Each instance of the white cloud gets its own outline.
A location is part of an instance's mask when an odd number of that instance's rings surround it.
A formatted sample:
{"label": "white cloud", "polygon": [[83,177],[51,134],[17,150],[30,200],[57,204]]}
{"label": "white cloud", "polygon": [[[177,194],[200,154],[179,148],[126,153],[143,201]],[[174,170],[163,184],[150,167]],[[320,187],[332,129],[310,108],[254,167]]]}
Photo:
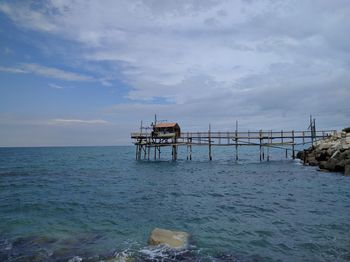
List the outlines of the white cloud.
{"label": "white cloud", "polygon": [[23,63],[16,67],[0,67],[0,71],[12,73],[27,73],[27,74],[31,73],[39,75],[46,77],[64,80],[69,81],[92,81],[95,79],[91,77],[81,74],[70,72],[63,70],[51,67],[48,67],[37,64],[31,63]]}
{"label": "white cloud", "polygon": [[7,67],[0,66],[0,70],[1,72],[14,73],[20,74],[23,73],[27,73],[29,72],[21,68]]}
{"label": "white cloud", "polygon": [[75,125],[77,124],[100,125],[111,124],[107,121],[98,119],[92,120],[73,119],[72,119],[53,119],[49,121],[49,124],[60,125],[68,125],[72,124]]}
{"label": "white cloud", "polygon": [[[242,0],[226,1],[212,0],[174,1],[170,0],[158,1],[138,1],[120,0],[90,1],[50,0],[34,7],[22,2],[0,4],[0,10],[7,15],[19,26],[42,32],[49,36],[72,43],[72,51],[64,50],[60,55],[72,63],[79,61],[79,65],[100,74],[97,80],[108,87],[116,78],[131,88],[127,95],[130,100],[151,102],[159,99],[173,104],[167,105],[158,104],[146,105],[137,102],[126,105],[117,105],[111,112],[126,123],[125,112],[130,115],[129,119],[147,118],[158,112],[171,116],[173,120],[184,118],[190,126],[192,122],[204,123],[217,121],[223,126],[243,117],[247,127],[257,125],[276,126],[277,124],[295,126],[298,119],[302,122],[311,113],[322,119],[324,126],[337,127],[345,124],[350,112],[349,104],[350,94],[348,85],[350,72],[350,39],[347,32],[350,27],[350,3],[344,0],[326,1],[250,1]],[[70,81],[91,81],[91,77],[33,64],[24,64],[14,68],[0,68],[3,71],[18,73],[29,72]]]}
{"label": "white cloud", "polygon": [[[12,3],[10,4],[4,3],[0,3],[0,11],[4,13],[10,17],[14,22],[19,23],[23,26],[29,28],[34,28],[38,30],[46,31],[47,32],[51,32],[56,30],[56,25],[49,21],[47,14],[36,11],[30,8],[30,2],[23,2],[16,4]],[[30,9],[30,12],[27,10]]]}
{"label": "white cloud", "polygon": [[67,87],[63,87],[63,86],[51,83],[49,83],[49,86],[56,89],[64,89]]}

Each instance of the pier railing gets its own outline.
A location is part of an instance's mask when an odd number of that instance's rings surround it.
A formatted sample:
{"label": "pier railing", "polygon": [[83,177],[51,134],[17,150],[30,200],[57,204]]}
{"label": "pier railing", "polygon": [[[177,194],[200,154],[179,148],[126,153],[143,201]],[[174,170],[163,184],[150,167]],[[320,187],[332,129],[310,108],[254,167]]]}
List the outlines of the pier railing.
{"label": "pier railing", "polygon": [[[178,139],[186,139],[190,138],[195,139],[208,139],[209,137],[212,139],[266,139],[279,139],[286,138],[284,139],[295,138],[312,138],[310,137],[319,138],[324,138],[333,134],[336,133],[336,130],[323,130],[314,132],[310,131],[267,131],[242,131],[234,132],[230,131],[226,132],[226,131],[188,132],[182,132]],[[131,132],[131,138],[136,139],[141,139],[156,138],[156,136],[152,136],[152,132]]]}
{"label": "pier railing", "polygon": [[210,131],[204,132],[182,132],[179,137],[174,137],[173,133],[167,137],[166,135],[158,136],[151,133],[153,132],[137,132],[131,133],[131,138],[133,139],[136,146],[136,159],[141,159],[142,151],[145,159],[150,159],[150,149],[154,147],[154,159],[157,159],[157,151],[158,153],[158,158],[160,158],[161,147],[172,146],[172,156],[175,161],[177,158],[177,146],[187,146],[187,159],[192,159],[192,146],[208,146],[209,159],[212,160],[212,146],[234,146],[236,150],[236,158],[238,161],[238,146],[259,146],[260,160],[265,160],[265,147],[267,150],[267,160],[269,160],[268,148],[276,148],[285,150],[286,157],[288,156],[288,152],[292,152],[292,158],[295,158],[295,146],[299,145],[312,144],[318,140],[323,139],[336,133],[336,130],[327,130],[285,131],[268,131],[264,130],[256,131],[214,131],[216,132]]}

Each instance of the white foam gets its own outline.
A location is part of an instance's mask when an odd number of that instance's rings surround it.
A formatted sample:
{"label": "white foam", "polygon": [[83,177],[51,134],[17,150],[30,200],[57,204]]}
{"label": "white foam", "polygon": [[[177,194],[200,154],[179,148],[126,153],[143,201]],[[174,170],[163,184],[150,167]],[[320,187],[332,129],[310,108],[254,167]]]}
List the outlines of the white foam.
{"label": "white foam", "polygon": [[154,259],[158,257],[166,258],[170,255],[166,254],[169,253],[170,249],[169,246],[165,245],[157,245],[159,246],[151,247],[146,247],[140,250],[139,252],[145,255],[151,259]]}
{"label": "white foam", "polygon": [[74,257],[68,260],[68,262],[81,262],[84,260],[82,258],[78,256],[74,256]]}
{"label": "white foam", "polygon": [[121,252],[116,252],[114,255],[114,256],[116,259],[116,261],[121,262],[125,262],[129,259],[128,258],[132,257],[132,253],[127,250],[129,249],[127,249]]}

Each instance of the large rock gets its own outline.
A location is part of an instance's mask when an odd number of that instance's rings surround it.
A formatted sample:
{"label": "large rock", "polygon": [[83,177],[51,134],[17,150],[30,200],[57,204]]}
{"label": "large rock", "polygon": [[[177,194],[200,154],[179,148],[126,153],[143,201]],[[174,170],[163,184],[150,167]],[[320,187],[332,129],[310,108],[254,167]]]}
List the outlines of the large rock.
{"label": "large rock", "polygon": [[321,143],[319,147],[320,150],[326,150],[332,146],[332,143],[331,143],[323,142],[325,143]]}
{"label": "large rock", "polygon": [[315,166],[319,165],[319,163],[314,156],[309,156],[307,159],[308,164],[311,166]]}
{"label": "large rock", "polygon": [[173,231],[164,229],[156,228],[151,232],[151,234],[148,243],[151,245],[158,245],[163,244],[167,245],[172,248],[177,249],[184,249],[187,247],[189,238],[189,234],[185,232],[179,231]]}
{"label": "large rock", "polygon": [[346,165],[345,168],[345,170],[344,175],[349,176],[350,176],[350,165]]}
{"label": "large rock", "polygon": [[326,169],[330,171],[337,171],[336,168],[336,166],[338,162],[336,159],[330,159],[327,161],[321,163],[319,167],[322,169]]}
{"label": "large rock", "polygon": [[346,173],[350,175],[349,167],[347,167],[350,163],[350,133],[340,132],[342,133],[337,133],[322,140],[315,142],[313,146],[306,150],[299,152],[298,157],[303,160],[306,154],[305,162],[311,166],[319,166],[321,170],[327,170],[329,171]]}

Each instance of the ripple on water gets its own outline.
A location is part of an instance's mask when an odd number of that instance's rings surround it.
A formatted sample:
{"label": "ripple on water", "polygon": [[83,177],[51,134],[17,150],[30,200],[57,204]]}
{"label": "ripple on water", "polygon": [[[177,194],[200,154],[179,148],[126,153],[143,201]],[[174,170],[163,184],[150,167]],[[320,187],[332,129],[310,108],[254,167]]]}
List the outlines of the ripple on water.
{"label": "ripple on water", "polygon": [[[346,261],[349,257],[348,245],[349,239],[346,233],[350,231],[350,187],[349,178],[330,173],[319,173],[314,168],[301,166],[295,161],[274,161],[258,163],[256,152],[242,150],[241,161],[232,161],[232,153],[219,148],[214,150],[215,156],[214,161],[187,161],[183,159],[178,161],[134,161],[134,147],[89,147],[83,148],[0,149],[0,198],[7,200],[0,202],[0,261],[24,257],[34,259],[67,261],[73,257],[103,259],[124,252],[131,252],[139,259],[148,261],[157,254],[147,255],[150,251],[146,244],[149,232],[156,226],[187,231],[193,235],[195,247],[184,254],[169,254],[162,250],[167,257],[190,261],[199,258],[205,261],[228,261],[236,259],[240,261],[269,260],[292,261]],[[205,149],[198,149],[197,156],[207,156]],[[53,240],[44,240],[46,235],[55,236]]]}

